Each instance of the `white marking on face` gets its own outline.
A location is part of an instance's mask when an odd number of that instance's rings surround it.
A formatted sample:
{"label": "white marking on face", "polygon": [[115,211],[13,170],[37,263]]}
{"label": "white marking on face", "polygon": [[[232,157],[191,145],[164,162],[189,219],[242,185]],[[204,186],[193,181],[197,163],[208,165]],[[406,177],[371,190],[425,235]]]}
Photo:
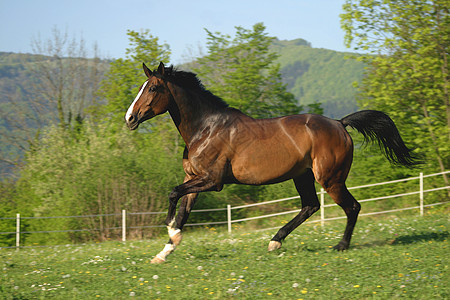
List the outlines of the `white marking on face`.
{"label": "white marking on face", "polygon": [[136,103],[142,94],[148,82],[148,79],[143,85],[140,90],[136,97],[128,109],[125,118],[125,119],[128,123],[128,121],[130,118],[134,108],[135,103]]}

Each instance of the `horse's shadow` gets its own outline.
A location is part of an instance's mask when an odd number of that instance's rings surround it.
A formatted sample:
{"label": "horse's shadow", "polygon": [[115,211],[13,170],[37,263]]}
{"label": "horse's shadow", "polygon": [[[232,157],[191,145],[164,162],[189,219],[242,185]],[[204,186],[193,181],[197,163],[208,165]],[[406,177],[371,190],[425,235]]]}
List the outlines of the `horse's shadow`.
{"label": "horse's shadow", "polygon": [[448,231],[433,232],[422,232],[411,234],[406,235],[398,236],[392,239],[377,240],[365,243],[361,243],[352,247],[357,248],[370,248],[376,246],[393,245],[391,246],[399,245],[412,244],[421,242],[432,241],[443,241],[447,239],[450,235]]}

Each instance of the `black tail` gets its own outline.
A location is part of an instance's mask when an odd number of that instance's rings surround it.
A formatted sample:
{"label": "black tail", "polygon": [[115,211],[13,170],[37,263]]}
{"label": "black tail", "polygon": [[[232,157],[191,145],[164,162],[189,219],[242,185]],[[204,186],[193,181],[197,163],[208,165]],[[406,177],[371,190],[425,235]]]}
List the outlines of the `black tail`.
{"label": "black tail", "polygon": [[365,110],[348,115],[339,121],[345,126],[350,126],[355,129],[363,135],[366,142],[378,142],[380,148],[391,163],[407,166],[412,166],[417,164],[418,162],[415,157],[411,153],[411,149],[407,148],[399,133],[398,129],[390,117],[381,111],[369,110]]}

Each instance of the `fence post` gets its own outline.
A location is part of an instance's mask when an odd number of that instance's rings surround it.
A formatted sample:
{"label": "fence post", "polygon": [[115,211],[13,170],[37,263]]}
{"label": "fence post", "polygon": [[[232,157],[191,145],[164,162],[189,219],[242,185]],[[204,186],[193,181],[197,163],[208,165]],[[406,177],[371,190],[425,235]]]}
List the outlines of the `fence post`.
{"label": "fence post", "polygon": [[419,181],[420,181],[419,186],[420,184],[420,205],[419,203],[420,209],[420,216],[423,216],[424,208],[424,191],[423,178],[423,174],[424,173],[420,172]]}
{"label": "fence post", "polygon": [[324,206],[324,197],[325,193],[323,188],[321,188],[320,203],[320,207],[321,223],[322,228],[324,225],[324,218],[325,220],[324,211],[325,207]]}
{"label": "fence post", "polygon": [[126,210],[123,209],[122,212],[122,241],[125,242],[126,240]]}
{"label": "fence post", "polygon": [[16,249],[18,250],[20,246],[20,215],[21,214],[17,213],[16,218]]}
{"label": "fence post", "polygon": [[228,233],[231,233],[231,205],[228,204],[227,207],[227,219],[228,229]]}

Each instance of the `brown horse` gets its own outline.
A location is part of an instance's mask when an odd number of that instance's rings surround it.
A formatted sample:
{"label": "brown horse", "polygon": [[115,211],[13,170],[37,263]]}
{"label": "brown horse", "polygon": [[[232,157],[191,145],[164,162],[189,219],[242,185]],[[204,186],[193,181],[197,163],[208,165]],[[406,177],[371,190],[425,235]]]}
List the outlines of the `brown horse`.
{"label": "brown horse", "polygon": [[[126,113],[125,120],[131,130],[137,129],[140,123],[168,111],[186,145],[183,157],[183,167],[186,174],[184,183],[174,188],[169,197],[169,207],[166,222],[170,239],[164,248],[151,262],[162,263],[181,241],[181,231],[195,202],[198,193],[209,191],[221,191],[224,184],[266,185],[292,179],[301,197],[302,208],[298,215],[278,231],[269,244],[268,251],[280,248],[283,240],[297,227],[318,210],[320,206],[315,190],[314,181],[318,182],[347,215],[347,225],[342,239],[334,248],[338,250],[348,249],[352,234],[361,206],[350,193],[345,184],[353,158],[353,142],[345,127],[350,126],[362,133],[366,139],[378,142],[389,160],[407,167],[415,162],[409,150],[405,145],[393,121],[384,113],[371,110],[356,112],[340,120],[333,120],[319,115],[309,114],[287,116],[269,119],[254,119],[235,109],[231,108],[222,100],[206,90],[194,74],[167,68],[161,62],[157,70],[152,71],[143,65],[144,71],[148,78],[141,87],[138,94]],[[177,216],[176,207],[180,197],[182,199]]]}

